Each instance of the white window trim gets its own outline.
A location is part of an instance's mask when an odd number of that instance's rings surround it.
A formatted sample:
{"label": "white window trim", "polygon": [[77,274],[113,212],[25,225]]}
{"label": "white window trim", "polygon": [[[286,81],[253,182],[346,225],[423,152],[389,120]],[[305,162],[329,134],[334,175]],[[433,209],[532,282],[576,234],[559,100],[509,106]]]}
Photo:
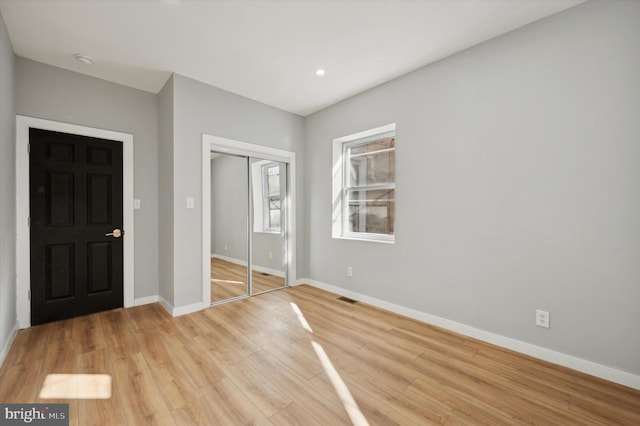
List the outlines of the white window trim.
{"label": "white window trim", "polygon": [[265,200],[263,186],[263,168],[267,165],[281,162],[273,160],[262,160],[251,163],[252,182],[260,182],[260,185],[252,186],[253,213],[253,232],[260,233],[277,234],[281,232],[280,229],[275,230],[271,230],[267,227],[268,221],[266,221],[265,210],[269,207],[264,205]]}
{"label": "white window trim", "polygon": [[[280,193],[277,197],[273,196],[270,196],[268,192],[269,187],[268,183],[267,170],[272,167],[279,165],[278,162],[270,162],[266,164],[263,164],[261,169],[262,181],[262,204],[263,225],[262,232],[269,233],[281,233],[281,228],[280,224],[276,227],[270,227],[270,205],[269,201],[273,198],[276,198],[281,201],[281,197]],[[280,170],[277,175],[280,179]]]}
{"label": "white window trim", "polygon": [[347,220],[344,189],[346,178],[344,167],[344,159],[345,147],[350,145],[366,143],[385,138],[394,135],[396,130],[396,123],[391,123],[383,126],[338,138],[333,140],[332,198],[333,202],[332,221],[332,238],[339,239],[376,242],[393,244],[395,241],[395,233],[392,235],[358,232],[352,232],[346,231],[347,227]]}

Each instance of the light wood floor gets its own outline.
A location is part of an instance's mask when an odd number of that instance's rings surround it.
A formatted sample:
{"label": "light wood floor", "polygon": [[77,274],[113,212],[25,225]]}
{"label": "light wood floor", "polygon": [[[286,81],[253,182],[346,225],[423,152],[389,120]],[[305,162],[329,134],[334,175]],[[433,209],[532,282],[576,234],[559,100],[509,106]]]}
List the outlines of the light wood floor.
{"label": "light wood floor", "polygon": [[527,424],[556,425],[640,425],[640,392],[502,349],[362,304],[350,304],[336,299],[336,295],[303,285],[222,305],[173,319],[157,304],[116,310],[34,327],[19,332],[0,373],[0,402],[47,402],[37,397],[48,373],[102,373],[112,376],[112,398],[105,400],[60,400],[70,403],[71,425],[116,425],[163,424],[238,425],[242,424],[311,425],[370,424],[427,425]]}
{"label": "light wood floor", "polygon": [[[211,258],[211,301],[216,302],[247,294],[247,268],[218,258]],[[252,271],[252,285],[254,294],[282,287],[286,284],[284,278],[255,271]]]}

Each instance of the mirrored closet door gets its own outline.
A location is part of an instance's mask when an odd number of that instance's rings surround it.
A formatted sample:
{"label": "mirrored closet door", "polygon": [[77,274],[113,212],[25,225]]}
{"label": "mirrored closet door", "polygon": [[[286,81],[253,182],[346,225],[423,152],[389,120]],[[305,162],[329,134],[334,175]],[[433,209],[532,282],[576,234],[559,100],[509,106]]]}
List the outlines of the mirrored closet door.
{"label": "mirrored closet door", "polygon": [[248,201],[249,197],[248,164],[247,158],[238,156],[224,154],[212,153],[211,158],[211,274],[211,302],[214,303],[249,295],[248,281],[248,267],[249,254],[248,231]]}
{"label": "mirrored closet door", "polygon": [[211,303],[215,304],[284,287],[287,283],[286,210],[287,178],[287,164],[270,160],[211,152],[211,194],[210,198],[211,226]]}

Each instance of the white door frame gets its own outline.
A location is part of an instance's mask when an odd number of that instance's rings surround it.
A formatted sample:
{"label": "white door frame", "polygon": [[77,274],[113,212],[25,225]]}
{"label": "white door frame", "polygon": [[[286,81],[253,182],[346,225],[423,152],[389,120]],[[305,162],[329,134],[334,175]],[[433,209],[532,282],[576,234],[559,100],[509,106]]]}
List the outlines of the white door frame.
{"label": "white door frame", "polygon": [[211,135],[203,134],[202,139],[202,272],[203,291],[202,296],[204,308],[211,306],[211,236],[211,214],[210,209],[211,187],[211,150],[227,154],[246,156],[287,163],[289,176],[286,204],[287,218],[286,243],[287,251],[288,275],[289,284],[296,282],[296,203],[295,199],[296,189],[296,170],[295,153],[288,151]]}
{"label": "white door frame", "polygon": [[30,243],[29,216],[30,212],[29,197],[29,129],[34,128],[119,141],[123,142],[123,228],[126,232],[126,236],[123,240],[123,275],[124,306],[129,307],[134,305],[134,226],[133,203],[133,135],[124,133],[41,119],[17,115],[16,120],[16,224],[17,230],[16,253],[16,268],[17,272],[16,289],[16,303],[19,328],[27,328],[31,326],[30,297]]}

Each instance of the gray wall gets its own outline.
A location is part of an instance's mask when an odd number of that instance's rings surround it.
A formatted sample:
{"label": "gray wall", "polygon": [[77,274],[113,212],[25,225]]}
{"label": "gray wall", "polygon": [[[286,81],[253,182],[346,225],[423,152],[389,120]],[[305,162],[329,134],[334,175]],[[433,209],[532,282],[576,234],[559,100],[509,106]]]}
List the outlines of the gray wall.
{"label": "gray wall", "polygon": [[0,354],[5,348],[12,331],[16,326],[16,247],[15,243],[16,235],[15,202],[15,107],[14,84],[14,67],[15,55],[2,17],[0,14],[0,231]]}
{"label": "gray wall", "polygon": [[174,202],[173,193],[173,145],[174,141],[173,122],[174,118],[173,99],[173,79],[170,78],[158,95],[158,221],[159,227],[158,231],[159,279],[159,295],[173,306],[174,300],[173,284],[174,268],[174,241],[173,234],[174,230],[173,219]]}
{"label": "gray wall", "polygon": [[[275,273],[274,271],[284,273],[284,265],[285,261],[284,256],[285,245],[283,236],[279,233],[254,232],[252,238],[252,266],[266,268],[264,271],[257,268],[259,272]],[[272,252],[272,259],[269,258],[269,252]]]}
{"label": "gray wall", "polygon": [[142,200],[142,209],[135,212],[135,298],[158,295],[158,150],[157,146],[158,126],[157,96],[152,94],[18,57],[16,63],[16,114],[134,134],[134,197]]}
{"label": "gray wall", "polygon": [[[640,195],[640,48],[640,2],[594,2],[585,3],[470,49],[312,115],[306,119],[306,164],[309,277],[320,281],[632,373],[640,374]],[[395,245],[331,239],[331,139],[392,122],[397,122],[397,229]],[[534,326],[535,309],[550,310],[550,330]],[[353,266],[353,278],[346,278],[346,266]]]}
{"label": "gray wall", "polygon": [[[200,302],[202,298],[201,263],[202,255],[202,238],[208,238],[202,233],[201,210],[202,172],[201,167],[202,137],[203,133],[296,152],[299,170],[298,181],[299,187],[297,209],[299,217],[298,228],[303,229],[304,225],[302,188],[304,184],[303,174],[304,166],[304,118],[179,75],[173,75],[174,103],[174,150],[173,154],[174,212],[174,242],[175,246],[174,271],[174,307],[185,306]],[[195,197],[196,209],[185,209],[185,197]],[[299,234],[297,259],[304,259],[304,244]]]}

